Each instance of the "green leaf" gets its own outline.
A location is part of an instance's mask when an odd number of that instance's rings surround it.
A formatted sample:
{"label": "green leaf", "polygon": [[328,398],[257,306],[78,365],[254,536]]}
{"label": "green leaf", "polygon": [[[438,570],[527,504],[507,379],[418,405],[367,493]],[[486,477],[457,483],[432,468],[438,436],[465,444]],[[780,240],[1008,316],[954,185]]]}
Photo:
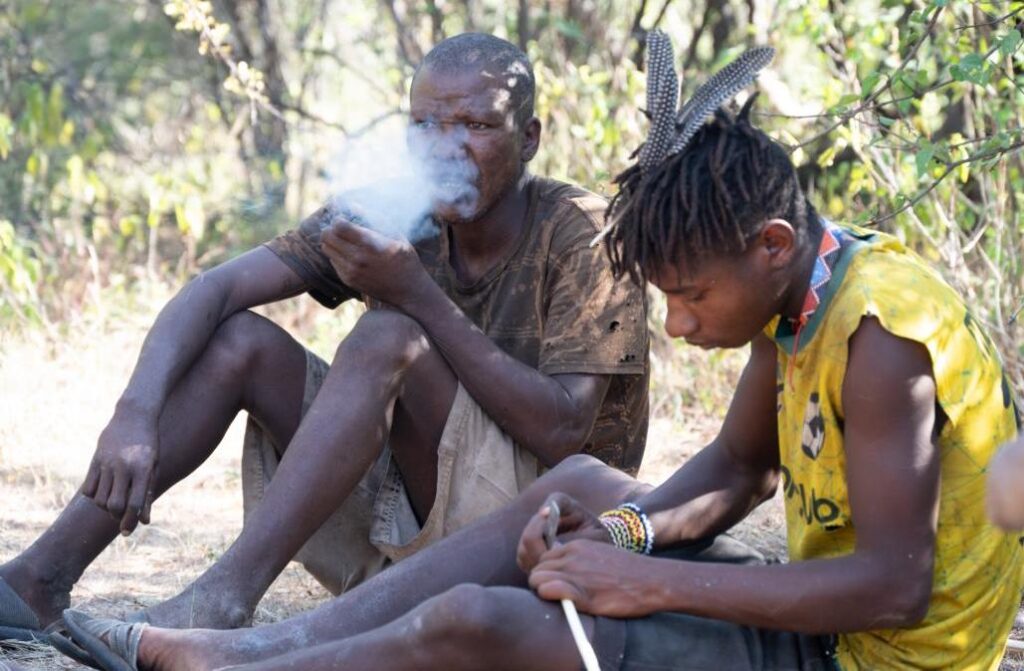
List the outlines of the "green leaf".
{"label": "green leaf", "polygon": [[862,98],[866,98],[871,94],[881,78],[881,74],[878,70],[874,70],[863,79],[861,84],[862,88]]}
{"label": "green leaf", "polygon": [[1020,31],[1016,29],[1010,31],[1000,40],[999,47],[1000,53],[1004,56],[1010,56],[1016,51],[1022,40],[1022,35]]}
{"label": "green leaf", "polygon": [[935,147],[929,143],[927,143],[919,149],[918,153],[915,156],[915,164],[918,178],[926,174],[933,158],[935,153]]}
{"label": "green leaf", "polygon": [[831,145],[820,154],[817,160],[818,165],[823,168],[831,166],[837,154],[837,145]]}
{"label": "green leaf", "polygon": [[560,19],[555,22],[556,30],[563,35],[571,39],[582,41],[585,36],[581,27],[576,21]]}

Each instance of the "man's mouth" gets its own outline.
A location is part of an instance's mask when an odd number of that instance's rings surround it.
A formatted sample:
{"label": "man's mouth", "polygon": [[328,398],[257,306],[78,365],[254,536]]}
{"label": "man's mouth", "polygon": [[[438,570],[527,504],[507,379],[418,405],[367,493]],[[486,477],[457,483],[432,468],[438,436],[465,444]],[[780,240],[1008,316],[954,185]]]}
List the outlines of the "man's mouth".
{"label": "man's mouth", "polygon": [[433,197],[437,203],[444,205],[465,205],[466,203],[475,202],[478,197],[479,192],[475,185],[463,179],[442,179],[435,182],[433,186]]}

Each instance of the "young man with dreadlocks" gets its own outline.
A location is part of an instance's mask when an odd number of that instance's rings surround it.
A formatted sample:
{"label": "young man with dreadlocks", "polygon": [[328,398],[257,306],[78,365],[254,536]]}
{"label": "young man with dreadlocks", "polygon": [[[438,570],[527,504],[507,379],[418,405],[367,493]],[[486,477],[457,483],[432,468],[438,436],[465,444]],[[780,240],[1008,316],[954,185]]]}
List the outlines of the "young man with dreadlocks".
{"label": "young man with dreadlocks", "polygon": [[[612,214],[610,252],[617,271],[648,280],[667,296],[667,332],[704,348],[750,346],[750,357],[718,437],[655,489],[584,456],[565,460],[503,509],[319,609],[298,618],[244,632],[159,631],[67,613],[68,625],[83,644],[130,659],[144,669],[284,668],[493,669],[565,670],[579,668],[580,656],[555,600],[571,599],[584,614],[584,625],[605,669],[995,669],[1023,586],[1018,541],[987,523],[983,506],[985,468],[997,445],[1016,434],[1015,411],[996,351],[957,295],[926,265],[889,235],[825,222],[804,197],[786,152],[749,121],[751,101],[735,117],[716,109],[748,77],[731,68],[682,108],[681,122],[663,78],[667,38],[651,34],[652,132],[636,166],[623,174]],[[722,534],[781,487],[785,497],[790,563],[774,565]],[[764,52],[743,59],[738,68],[756,71]],[[514,559],[510,537],[521,536]],[[552,527],[562,535],[549,548]]]}

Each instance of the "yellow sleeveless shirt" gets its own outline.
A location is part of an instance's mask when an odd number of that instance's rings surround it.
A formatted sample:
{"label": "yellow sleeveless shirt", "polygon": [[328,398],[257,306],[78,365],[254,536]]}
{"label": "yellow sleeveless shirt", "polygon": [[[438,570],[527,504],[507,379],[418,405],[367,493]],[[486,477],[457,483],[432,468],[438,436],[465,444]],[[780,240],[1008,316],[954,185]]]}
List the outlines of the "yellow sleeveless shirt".
{"label": "yellow sleeveless shirt", "polygon": [[984,507],[985,471],[997,446],[1016,435],[1016,409],[996,350],[954,290],[920,259],[890,235],[844,226],[845,240],[827,284],[821,287],[821,303],[803,327],[796,342],[790,323],[777,317],[765,330],[778,346],[778,425],[790,560],[795,561],[852,554],[857,536],[852,523],[845,474],[842,385],[847,367],[848,341],[865,316],[874,316],[889,333],[924,344],[931,356],[939,403],[948,419],[939,437],[941,456],[940,502],[932,596],[926,618],[915,627],[840,635],[837,656],[843,669],[996,669],[1019,602],[1024,578],[1021,546],[1016,536],[1002,533],[987,522]]}

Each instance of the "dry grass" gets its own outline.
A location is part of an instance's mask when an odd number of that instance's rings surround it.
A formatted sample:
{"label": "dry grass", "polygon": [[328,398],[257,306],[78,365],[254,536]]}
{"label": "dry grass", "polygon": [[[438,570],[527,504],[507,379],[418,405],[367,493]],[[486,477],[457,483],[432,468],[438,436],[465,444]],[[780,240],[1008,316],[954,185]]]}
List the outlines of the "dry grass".
{"label": "dry grass", "polygon": [[[153,306],[122,314],[104,312],[69,328],[56,347],[53,340],[34,335],[14,337],[0,333],[0,388],[6,391],[0,409],[0,562],[14,556],[49,524],[76,489],[88,464],[96,440],[130,372],[153,311]],[[238,533],[242,520],[239,463],[242,423],[237,421],[214,457],[156,504],[152,524],[126,539],[120,537],[86,573],[73,595],[74,606],[117,615],[150,605],[177,593],[222,553]],[[653,418],[647,456],[640,477],[659,483],[714,435],[744,357],[743,353],[707,353],[679,348],[659,338],[654,350]],[[329,597],[303,570],[291,565],[274,584],[257,612],[257,622],[275,621],[307,609]],[[354,317],[353,311],[330,314],[304,304],[273,310],[273,317],[291,328],[316,351],[327,355]],[[737,536],[773,556],[785,556],[781,499],[777,496],[736,529]],[[80,668],[38,644],[0,651],[0,660],[14,660],[38,669]],[[158,306],[164,297],[158,293],[145,304]]]}
{"label": "dry grass", "polygon": [[[112,329],[87,327],[69,337],[61,348],[52,348],[44,339],[5,339],[0,356],[0,387],[6,391],[0,413],[0,560],[6,560],[22,549],[45,528],[74,493],[89,462],[95,442],[129,374],[144,333],[142,325],[133,323]],[[242,520],[239,463],[242,424],[236,421],[220,450],[188,479],[162,499],[155,508],[153,524],[115,542],[85,575],[74,592],[74,606],[114,614],[136,610],[174,595],[224,551],[240,529]],[[301,570],[290,566],[273,587],[257,613],[257,621],[274,621],[311,607],[329,595]],[[0,659],[16,660],[40,669],[79,668],[41,646],[23,646],[0,654]]]}

